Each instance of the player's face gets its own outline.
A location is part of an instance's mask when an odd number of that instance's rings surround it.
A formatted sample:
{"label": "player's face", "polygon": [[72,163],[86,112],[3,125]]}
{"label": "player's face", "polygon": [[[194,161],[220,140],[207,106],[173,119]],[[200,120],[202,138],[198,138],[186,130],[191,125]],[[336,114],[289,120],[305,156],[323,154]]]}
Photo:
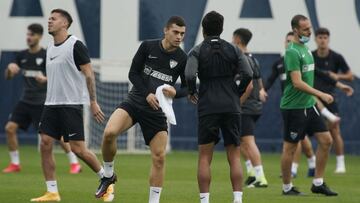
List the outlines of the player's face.
{"label": "player's face", "polygon": [[295,28],[294,30],[300,38],[300,36],[310,37],[311,35],[311,24],[309,20],[301,20],[300,19],[298,28]]}
{"label": "player's face", "polygon": [[56,34],[58,32],[63,29],[67,29],[67,22],[65,18],[59,13],[54,12],[54,13],[51,14],[48,20],[48,33],[52,35]]}
{"label": "player's face", "polygon": [[185,34],[185,26],[179,26],[175,24],[173,24],[169,27],[165,28],[164,33],[165,31],[165,38],[171,46],[175,47],[179,47],[184,38]]}
{"label": "player's face", "polygon": [[318,48],[323,49],[327,49],[329,46],[329,36],[325,34],[321,34],[317,36],[316,36],[315,40]]}
{"label": "player's face", "polygon": [[26,37],[27,44],[29,47],[33,47],[39,44],[40,41],[42,36],[39,34],[33,33],[32,31],[28,30],[27,35],[27,39]]}
{"label": "player's face", "polygon": [[241,41],[240,39],[237,35],[233,35],[232,42],[234,44],[239,46]]}
{"label": "player's face", "polygon": [[288,35],[285,40],[285,48],[287,48],[289,43],[293,41],[294,37],[293,35]]}

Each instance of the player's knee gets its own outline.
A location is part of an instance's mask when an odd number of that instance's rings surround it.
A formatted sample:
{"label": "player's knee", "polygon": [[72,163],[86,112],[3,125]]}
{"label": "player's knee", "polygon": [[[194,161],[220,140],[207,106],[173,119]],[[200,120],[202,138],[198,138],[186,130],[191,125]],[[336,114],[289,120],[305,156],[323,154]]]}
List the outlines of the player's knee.
{"label": "player's knee", "polygon": [[76,156],[81,158],[82,156],[83,158],[86,153],[86,149],[84,149],[81,147],[75,145],[71,145],[71,150]]}
{"label": "player's knee", "polygon": [[12,135],[16,133],[17,128],[16,125],[15,125],[12,123],[7,123],[5,127],[5,130],[8,135]]}
{"label": "player's knee", "polygon": [[163,150],[153,153],[152,157],[153,161],[153,165],[157,168],[162,168],[164,166],[166,153],[164,152],[166,151],[162,151]]}
{"label": "player's knee", "polygon": [[41,140],[40,145],[40,149],[43,151],[48,151],[52,149],[52,140],[47,138],[42,137]]}
{"label": "player's knee", "polygon": [[114,130],[110,129],[108,129],[108,128],[104,130],[104,138],[103,136],[104,142],[111,142],[115,139],[116,139],[117,134],[116,133]]}

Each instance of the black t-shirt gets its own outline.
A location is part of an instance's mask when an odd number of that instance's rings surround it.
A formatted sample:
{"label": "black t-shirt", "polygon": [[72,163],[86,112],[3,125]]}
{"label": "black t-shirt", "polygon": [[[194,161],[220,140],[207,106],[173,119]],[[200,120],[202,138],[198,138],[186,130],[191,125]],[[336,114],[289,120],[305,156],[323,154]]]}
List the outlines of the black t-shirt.
{"label": "black t-shirt", "polygon": [[[330,50],[328,56],[324,57],[319,57],[317,54],[316,50],[312,52],[314,58],[316,70],[317,69],[324,71],[331,71],[335,73],[339,73],[340,72],[345,73],[349,71],[350,69],[342,55],[335,52],[336,51]],[[314,86],[318,89],[327,93],[333,94],[334,92],[335,87],[332,85],[325,82],[321,80],[316,80],[315,78],[315,82]]]}
{"label": "black t-shirt", "polygon": [[265,86],[265,90],[266,90],[270,89],[273,84],[278,77],[279,77],[280,81],[281,88],[282,92],[284,89],[286,78],[285,68],[284,63],[284,58],[282,57],[280,57],[277,61],[276,60],[272,66],[272,70],[271,74],[267,80]]}
{"label": "black t-shirt", "polygon": [[253,115],[257,115],[261,114],[262,106],[262,102],[261,102],[259,94],[260,90],[260,81],[261,79],[260,66],[259,62],[249,53],[245,53],[253,72],[253,89],[246,101],[242,104],[242,114]]}
{"label": "black t-shirt", "polygon": [[180,47],[171,52],[168,52],[162,47],[161,40],[150,40],[148,41],[143,41],[133,59],[129,73],[129,80],[132,82],[133,86],[129,93],[127,100],[138,106],[140,108],[148,108],[150,107],[146,100],[149,93],[153,93],[155,94],[157,87],[166,84],[174,86],[179,76],[181,80],[181,85],[180,89],[177,89],[175,98],[183,97],[187,95],[187,90],[184,73],[187,57],[185,52]]}
{"label": "black t-shirt", "polygon": [[19,66],[24,79],[24,87],[22,96],[20,100],[24,102],[29,104],[40,105],[44,104],[46,97],[47,83],[42,84],[36,81],[35,77],[39,71],[44,75],[46,75],[46,50],[42,48],[36,53],[30,53],[28,49],[19,52],[16,56],[14,62]]}

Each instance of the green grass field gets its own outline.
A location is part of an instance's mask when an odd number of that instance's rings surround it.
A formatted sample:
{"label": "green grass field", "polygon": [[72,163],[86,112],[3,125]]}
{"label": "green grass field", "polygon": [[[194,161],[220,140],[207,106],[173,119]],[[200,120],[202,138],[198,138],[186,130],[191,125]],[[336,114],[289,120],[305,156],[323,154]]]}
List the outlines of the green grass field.
{"label": "green grass field", "polygon": [[[347,156],[347,173],[343,175],[333,175],[335,157],[331,156],[326,175],[326,182],[341,195],[337,197],[327,197],[310,194],[311,179],[306,177],[306,164],[305,157],[300,165],[298,177],[293,182],[308,196],[300,197],[285,197],[281,195],[281,181],[279,177],[279,154],[264,154],[263,159],[265,171],[270,185],[266,189],[244,188],[244,203],[298,203],[302,202],[313,203],[360,203],[360,197],[360,156]],[[23,146],[20,151],[23,171],[17,174],[0,174],[0,203],[27,202],[32,198],[43,194],[46,189],[41,170],[39,154],[35,147]],[[165,185],[162,193],[161,202],[166,203],[194,203],[199,202],[196,175],[197,152],[173,152],[167,156]],[[148,201],[148,178],[150,162],[149,155],[121,155],[117,156],[115,165],[119,180],[116,185],[115,202],[130,203],[144,203]],[[57,176],[62,202],[81,202],[88,203],[101,201],[94,198],[94,193],[98,183],[98,177],[83,165],[84,171],[78,175],[69,175],[68,170],[68,161],[66,156],[61,153],[55,154],[57,165]],[[232,203],[232,193],[230,185],[227,162],[224,153],[216,152],[213,160],[212,171],[211,203]],[[8,155],[6,147],[2,145],[0,149],[0,163],[1,169],[8,164]]]}

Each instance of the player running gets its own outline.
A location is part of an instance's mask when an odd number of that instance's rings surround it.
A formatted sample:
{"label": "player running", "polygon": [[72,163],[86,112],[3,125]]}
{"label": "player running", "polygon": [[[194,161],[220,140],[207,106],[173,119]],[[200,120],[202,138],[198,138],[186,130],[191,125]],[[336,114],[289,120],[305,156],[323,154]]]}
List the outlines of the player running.
{"label": "player running", "polygon": [[[328,72],[333,79],[338,81],[341,80],[352,81],[354,77],[350,69],[342,55],[330,49],[329,44],[330,33],[328,29],[324,28],[318,28],[315,33],[315,40],[317,45],[317,49],[312,52],[315,62],[315,66],[321,70]],[[328,127],[330,131],[332,137],[334,141],[334,147],[336,155],[336,168],[335,173],[344,173],[346,172],[344,152],[344,146],[343,139],[341,135],[340,126],[340,121],[335,123],[328,123]],[[315,81],[315,87],[320,90],[329,94],[335,96],[335,88],[332,86],[321,81]],[[335,98],[335,102],[328,104],[324,104],[328,111],[322,111],[327,114],[331,112],[336,115],[340,114],[339,113],[338,106]]]}
{"label": "player running", "polygon": [[[241,113],[240,97],[243,93],[250,82],[252,77],[252,71],[244,54],[235,46],[220,38],[223,28],[224,17],[213,10],[205,15],[202,21],[202,29],[204,40],[202,43],[196,46],[190,51],[185,72],[190,95],[190,99],[194,104],[198,103],[198,147],[199,151],[198,170],[197,176],[200,193],[200,203],[209,203],[209,192],[211,177],[210,166],[215,145],[220,141],[219,132],[221,130],[227,154],[227,157],[230,168],[230,176],[234,198],[234,203],[242,203],[242,172],[240,160],[240,145]],[[196,85],[196,78],[198,77],[200,81],[199,93],[197,92]]]}
{"label": "player running", "polygon": [[[22,96],[9,118],[9,120],[5,127],[7,137],[7,141],[11,163],[2,171],[5,173],[19,172],[21,170],[20,159],[18,148],[17,133],[16,135],[18,129],[27,130],[31,123],[37,132],[38,131],[38,127],[46,96],[46,84],[47,82],[45,66],[46,62],[46,50],[41,47],[40,43],[43,33],[43,27],[39,24],[35,24],[28,25],[27,30],[27,41],[28,49],[18,52],[15,59],[12,63],[10,63],[5,71],[5,78],[9,80],[16,76],[17,74],[21,74],[24,80],[24,87]],[[81,172],[81,167],[74,153],[70,151],[70,145],[60,141],[59,143],[66,153],[70,162],[70,173],[75,174]]]}
{"label": "player running", "polygon": [[333,102],[333,96],[312,88],[314,81],[314,60],[311,52],[305,44],[309,41],[311,33],[311,27],[309,19],[302,15],[295,15],[291,21],[291,26],[295,34],[293,42],[289,43],[286,51],[284,60],[287,79],[286,80],[280,106],[282,112],[284,123],[284,138],[283,151],[281,159],[281,164],[283,184],[283,195],[302,195],[302,193],[292,185],[291,178],[291,164],[299,141],[303,139],[306,134],[315,136],[318,142],[318,146],[316,154],[317,160],[316,162],[315,175],[311,189],[312,193],[319,193],[328,196],[335,196],[339,194],[332,191],[325,183],[323,179],[330,148],[332,143],[332,139],[329,132],[326,127],[324,121],[315,107],[316,101],[314,95],[327,103]]}
{"label": "player running", "polygon": [[252,37],[251,31],[245,28],[240,28],[235,30],[233,34],[233,43],[237,45],[240,50],[244,53],[252,69],[253,73],[252,87],[248,94],[246,93],[241,97],[242,102],[241,123],[241,151],[246,161],[246,166],[248,177],[245,183],[248,187],[267,187],[268,185],[263,169],[260,152],[256,144],[255,139],[255,133],[254,133],[257,120],[260,118],[262,109],[262,103],[266,101],[267,94],[264,90],[260,72],[260,65],[256,58],[249,52],[247,46],[250,41]]}
{"label": "player running", "polygon": [[[164,87],[162,91],[165,96],[171,98],[179,98],[187,95],[186,83],[184,73],[187,57],[184,51],[179,47],[184,38],[186,25],[184,19],[178,16],[172,16],[168,20],[164,29],[164,39],[152,40],[142,42],[132,61],[129,73],[129,80],[132,82],[133,86],[127,97],[112,114],[105,128],[102,146],[102,154],[104,162],[105,176],[102,180],[95,195],[99,198],[106,192],[107,188],[116,181],[116,175],[114,172],[114,159],[117,149],[116,144],[116,140],[119,135],[124,132],[137,123],[141,126],[145,142],[150,148],[152,160],[149,181],[150,186],[149,203],[159,203],[165,173],[164,169],[166,150],[166,146],[168,138],[168,130],[167,119],[155,95],[157,88],[165,84],[170,86]],[[178,90],[173,87],[176,81],[180,77],[181,81],[181,86]]]}
{"label": "player running", "polygon": [[46,182],[47,192],[41,197],[31,199],[31,202],[60,201],[55,173],[55,161],[52,154],[54,140],[60,140],[63,134],[64,141],[70,143],[71,150],[91,168],[101,179],[103,176],[103,169],[96,157],[86,146],[84,140],[83,111],[82,112],[83,104],[88,104],[90,98],[90,107],[93,115],[97,122],[102,122],[104,119],[104,115],[96,101],[96,95],[94,74],[92,70],[89,55],[87,49],[83,43],[74,36],[68,34],[68,29],[72,22],[72,18],[67,11],[60,9],[53,9],[48,20],[48,33],[53,36],[54,41],[49,44],[47,49],[46,70],[48,79],[45,106],[42,115],[39,130],[41,137],[40,149],[42,166]]}

